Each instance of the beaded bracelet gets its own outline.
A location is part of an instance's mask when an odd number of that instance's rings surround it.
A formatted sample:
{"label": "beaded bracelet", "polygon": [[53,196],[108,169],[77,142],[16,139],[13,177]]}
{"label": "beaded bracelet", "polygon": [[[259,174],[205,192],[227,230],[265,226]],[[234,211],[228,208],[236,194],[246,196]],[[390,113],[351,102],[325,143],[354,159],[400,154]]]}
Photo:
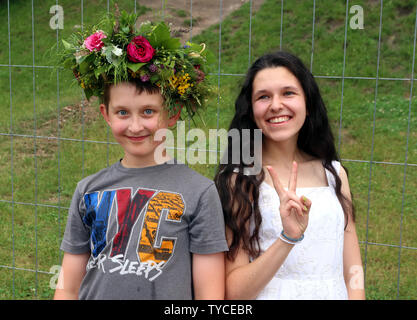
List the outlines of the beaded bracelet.
{"label": "beaded bracelet", "polygon": [[304,239],[304,234],[299,238],[297,239],[291,238],[287,236],[284,234],[284,230],[282,230],[279,237],[282,241],[286,242],[286,243],[294,245],[300,242]]}

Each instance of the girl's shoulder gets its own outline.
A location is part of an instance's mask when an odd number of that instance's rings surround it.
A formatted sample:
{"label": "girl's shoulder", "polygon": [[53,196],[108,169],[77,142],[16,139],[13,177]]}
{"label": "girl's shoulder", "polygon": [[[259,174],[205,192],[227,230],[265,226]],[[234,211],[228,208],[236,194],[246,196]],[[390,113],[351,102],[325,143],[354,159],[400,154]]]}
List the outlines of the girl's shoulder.
{"label": "girl's shoulder", "polygon": [[[326,162],[322,159],[316,158],[312,156],[310,156],[306,159],[305,164],[314,169],[319,170],[323,168],[325,168],[324,163]],[[338,175],[339,175],[341,167],[342,167],[340,162],[337,160],[332,160],[331,163],[331,165],[334,169]]]}
{"label": "girl's shoulder", "polygon": [[[325,161],[322,159],[312,157],[308,157],[301,165],[299,171],[300,175],[304,175],[307,181],[305,183],[308,185],[312,185],[316,186],[323,185],[333,185],[335,179],[332,173],[325,165]],[[342,167],[340,162],[336,160],[334,160],[330,163],[338,177]]]}
{"label": "girl's shoulder", "polygon": [[298,163],[298,166],[302,171],[306,170],[310,172],[324,172],[325,167],[324,166],[324,161],[321,159],[308,155],[306,155],[302,161]]}

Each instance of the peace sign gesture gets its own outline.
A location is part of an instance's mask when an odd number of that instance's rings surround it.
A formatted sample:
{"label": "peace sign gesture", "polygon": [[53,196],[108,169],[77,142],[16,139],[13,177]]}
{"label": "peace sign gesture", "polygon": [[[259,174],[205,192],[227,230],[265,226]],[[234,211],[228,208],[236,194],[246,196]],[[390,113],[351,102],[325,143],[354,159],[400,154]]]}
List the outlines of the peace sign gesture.
{"label": "peace sign gesture", "polygon": [[278,194],[280,201],[280,212],[284,233],[286,236],[297,239],[303,236],[308,224],[309,214],[312,202],[304,196],[300,197],[296,196],[297,172],[297,164],[294,160],[289,182],[288,191],[283,188],[276,172],[271,166],[266,166],[271,176],[274,187]]}

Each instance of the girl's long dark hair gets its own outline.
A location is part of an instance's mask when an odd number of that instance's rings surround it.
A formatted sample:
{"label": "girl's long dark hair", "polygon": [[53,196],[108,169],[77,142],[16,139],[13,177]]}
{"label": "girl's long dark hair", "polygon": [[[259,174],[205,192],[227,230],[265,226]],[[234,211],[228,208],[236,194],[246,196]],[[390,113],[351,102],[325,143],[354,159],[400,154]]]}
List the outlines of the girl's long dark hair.
{"label": "girl's long dark hair", "polygon": [[[238,129],[242,138],[242,129],[248,129],[252,130],[258,129],[253,119],[252,99],[253,81],[258,72],[266,68],[285,67],[296,77],[302,86],[305,95],[307,114],[306,119],[299,133],[297,144],[299,149],[312,156],[321,160],[324,167],[332,173],[336,181],[335,191],[338,199],[343,209],[345,217],[345,226],[347,226],[348,216],[355,217],[352,203],[341,194],[341,181],[337,173],[331,164],[333,160],[341,161],[335,149],[334,138],[328,120],[327,111],[314,77],[299,58],[287,52],[279,51],[274,53],[264,55],[254,62],[248,71],[240,92],[235,102],[235,114],[228,129]],[[237,250],[241,247],[248,252],[251,257],[256,257],[260,254],[259,243],[259,231],[262,220],[258,205],[259,187],[264,179],[264,172],[262,171],[257,175],[244,175],[244,167],[248,165],[243,163],[241,152],[239,164],[233,164],[231,160],[234,145],[229,138],[227,149],[228,159],[219,165],[214,179],[221,199],[226,226],[231,230],[232,234],[231,242],[228,254],[228,258],[233,260],[237,254]],[[253,135],[251,135],[250,147],[252,155],[254,151]],[[253,219],[253,229],[248,230],[249,220]]]}

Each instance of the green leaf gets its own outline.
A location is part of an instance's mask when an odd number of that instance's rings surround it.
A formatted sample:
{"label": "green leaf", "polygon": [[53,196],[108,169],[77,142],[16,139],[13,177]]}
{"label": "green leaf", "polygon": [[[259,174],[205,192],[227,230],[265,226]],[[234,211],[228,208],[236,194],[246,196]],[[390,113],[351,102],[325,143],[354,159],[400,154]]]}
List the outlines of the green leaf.
{"label": "green leaf", "polygon": [[146,64],[147,63],[129,63],[128,62],[127,67],[134,72],[137,72],[142,66]]}
{"label": "green leaf", "polygon": [[79,63],[79,67],[80,73],[82,73],[83,74],[88,72],[90,68],[90,65],[94,62],[95,56],[94,54],[90,54],[88,55],[81,58],[83,58],[82,62]]}
{"label": "green leaf", "polygon": [[74,60],[72,57],[67,59],[63,62],[63,67],[68,69],[72,69],[72,68],[74,64]]}
{"label": "green leaf", "polygon": [[200,52],[202,48],[202,46],[198,44],[189,42],[185,43],[189,46],[190,46],[191,51],[190,49],[190,51]]}
{"label": "green leaf", "polygon": [[84,73],[88,72],[89,68],[89,63],[84,60],[84,61],[80,63],[79,67],[80,73],[84,74]]}
{"label": "green leaf", "polygon": [[95,76],[98,79],[100,75],[101,74],[105,72],[106,68],[104,66],[102,67],[97,68],[94,70]]}
{"label": "green leaf", "polygon": [[164,40],[161,44],[165,49],[172,50],[178,49],[181,45],[181,43],[179,39],[175,38],[172,38]]}
{"label": "green leaf", "polygon": [[71,44],[66,41],[62,39],[62,42],[66,50],[67,48],[67,50],[71,49]]}
{"label": "green leaf", "polygon": [[163,22],[161,22],[156,26],[148,40],[153,47],[161,47],[163,43],[171,38],[170,34],[170,30],[167,25]]}

